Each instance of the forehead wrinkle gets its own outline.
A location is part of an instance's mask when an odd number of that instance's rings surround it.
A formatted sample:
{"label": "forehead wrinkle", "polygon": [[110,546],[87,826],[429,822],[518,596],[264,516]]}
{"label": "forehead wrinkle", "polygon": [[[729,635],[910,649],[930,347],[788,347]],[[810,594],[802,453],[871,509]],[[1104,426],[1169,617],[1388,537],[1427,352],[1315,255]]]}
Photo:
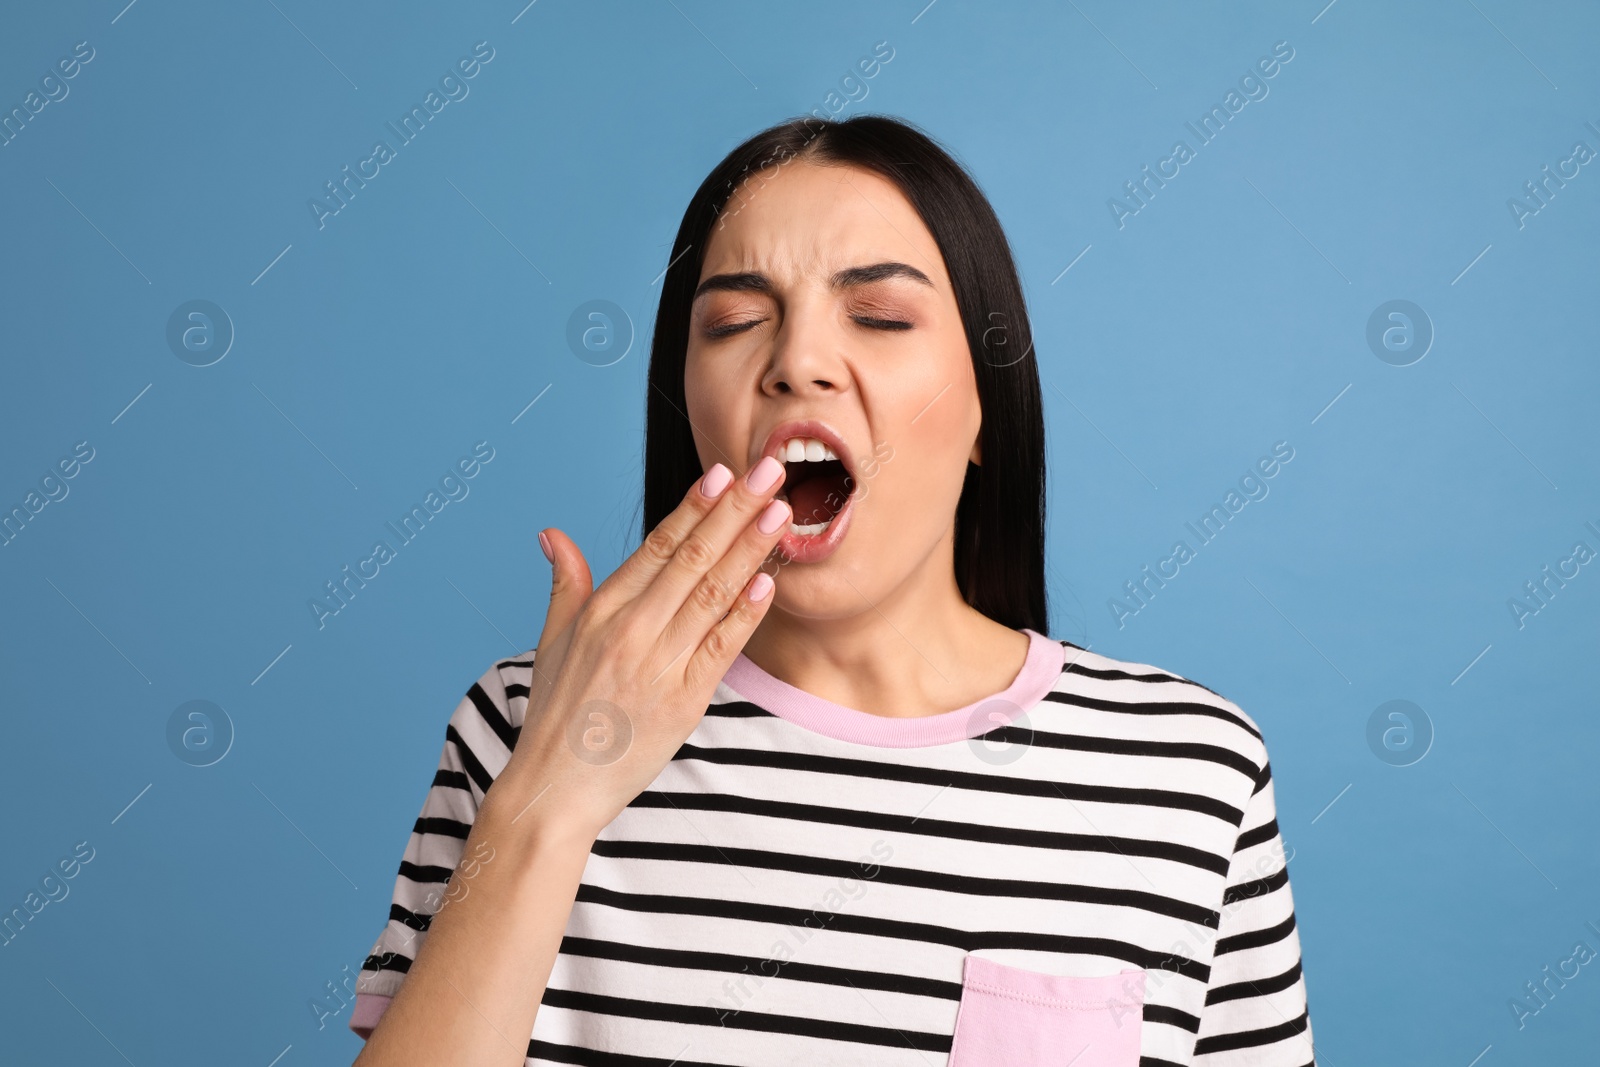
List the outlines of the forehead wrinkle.
{"label": "forehead wrinkle", "polygon": [[[882,280],[897,279],[909,280],[936,292],[939,287],[934,280],[913,265],[897,260],[873,260],[868,255],[865,261],[841,267],[826,275],[827,288],[835,292],[861,289]],[[762,269],[763,265],[752,251],[746,250],[732,269],[713,273],[704,278],[695,292],[696,299],[709,292],[720,291],[759,292],[775,296],[777,287],[773,272]],[[820,250],[813,249],[807,259],[816,260],[821,258]],[[786,272],[780,269],[778,275],[802,273],[794,268]],[[814,269],[804,272],[814,277],[820,272]]]}
{"label": "forehead wrinkle", "polygon": [[[731,262],[708,274],[700,284],[703,288],[696,289],[696,301],[708,291],[728,290],[761,292],[777,300],[779,289],[787,285],[792,279],[814,277],[821,274],[827,244],[813,226],[808,226],[809,236],[803,239],[805,247],[796,249],[797,242],[786,232],[775,242],[760,250],[743,241],[732,250]],[[727,275],[744,276],[730,284],[724,284],[715,280]]]}

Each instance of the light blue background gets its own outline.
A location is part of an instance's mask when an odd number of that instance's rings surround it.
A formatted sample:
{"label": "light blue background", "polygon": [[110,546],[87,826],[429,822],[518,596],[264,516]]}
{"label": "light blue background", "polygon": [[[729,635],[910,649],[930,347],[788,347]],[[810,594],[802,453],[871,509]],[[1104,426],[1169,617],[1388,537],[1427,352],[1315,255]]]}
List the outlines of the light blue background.
{"label": "light blue background", "polygon": [[[308,1002],[362,959],[385,919],[396,867],[460,694],[494,660],[535,642],[549,583],[534,531],[559,524],[607,574],[636,541],[648,335],[671,240],[691,192],[726,150],[766,124],[819,107],[878,40],[895,52],[847,114],[880,111],[918,121],[969,165],[1008,228],[1030,300],[1049,421],[1053,635],[1193,677],[1238,702],[1266,731],[1302,932],[1313,1025],[1326,1065],[1592,1062],[1600,1029],[1600,964],[1590,964],[1519,1031],[1507,1002],[1581,940],[1600,950],[1595,715],[1600,566],[1590,564],[1519,630],[1506,601],[1600,526],[1594,321],[1600,164],[1589,164],[1520,229],[1506,202],[1580,140],[1600,149],[1599,18],[1591,4],[1495,1],[1196,4],[815,3],[784,8],[698,1],[318,5],[298,0],[12,4],[0,19],[0,108],[10,110],[82,39],[96,56],[0,155],[4,361],[0,389],[0,505],[9,510],[83,439],[96,456],[0,555],[6,818],[0,910],[14,908],[79,840],[96,856],[0,955],[6,1062],[301,1065],[349,1063],[360,1045],[339,1014],[320,1032]],[[306,604],[481,439],[496,458],[322,630]],[[1106,604],[1280,440],[1295,457],[1141,612],[1119,629]],[[484,39],[494,60],[322,230],[306,203]],[[1118,229],[1106,205],[1281,40],[1295,57],[1144,209]],[[238,334],[225,359],[201,369],[178,360],[164,339],[169,315],[192,298],[224,307]],[[568,315],[591,298],[623,306],[638,336],[624,359],[595,368],[566,347]],[[167,749],[168,716],[194,698],[223,706],[237,733],[225,759],[196,769]],[[1438,333],[1425,359],[1397,368],[1367,347],[1367,317],[1392,298],[1419,303]],[[1420,763],[1390,767],[1367,746],[1367,718],[1391,698],[1418,703],[1437,735]]]}

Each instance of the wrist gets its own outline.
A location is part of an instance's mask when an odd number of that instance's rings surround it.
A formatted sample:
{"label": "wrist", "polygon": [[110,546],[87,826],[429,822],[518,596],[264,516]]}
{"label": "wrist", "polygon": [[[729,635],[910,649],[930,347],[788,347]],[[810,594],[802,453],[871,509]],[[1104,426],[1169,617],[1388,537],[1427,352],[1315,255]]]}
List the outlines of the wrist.
{"label": "wrist", "polygon": [[512,842],[530,851],[579,853],[586,855],[598,835],[598,829],[554,802],[555,790],[543,786],[527,787],[503,774],[486,794],[475,821],[475,828],[482,829],[485,839]]}

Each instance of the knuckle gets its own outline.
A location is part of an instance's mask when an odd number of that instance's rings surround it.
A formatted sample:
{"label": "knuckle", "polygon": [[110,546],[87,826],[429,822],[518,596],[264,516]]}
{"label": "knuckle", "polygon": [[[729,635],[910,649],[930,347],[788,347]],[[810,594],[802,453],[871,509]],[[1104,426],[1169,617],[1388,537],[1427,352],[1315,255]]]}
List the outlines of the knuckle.
{"label": "knuckle", "polygon": [[691,602],[698,611],[707,613],[718,611],[728,602],[729,596],[728,582],[713,574],[707,574],[696,586],[691,595]]}
{"label": "knuckle", "polygon": [[707,570],[715,560],[716,555],[712,547],[702,536],[690,536],[677,548],[677,558],[686,565],[695,570]]}
{"label": "knuckle", "polygon": [[673,557],[675,548],[671,533],[662,527],[658,526],[649,533],[642,544],[640,551],[653,562],[664,564]]}
{"label": "knuckle", "polygon": [[704,644],[706,650],[714,659],[719,660],[729,658],[732,651],[732,639],[726,627],[718,626],[710,631],[705,639]]}

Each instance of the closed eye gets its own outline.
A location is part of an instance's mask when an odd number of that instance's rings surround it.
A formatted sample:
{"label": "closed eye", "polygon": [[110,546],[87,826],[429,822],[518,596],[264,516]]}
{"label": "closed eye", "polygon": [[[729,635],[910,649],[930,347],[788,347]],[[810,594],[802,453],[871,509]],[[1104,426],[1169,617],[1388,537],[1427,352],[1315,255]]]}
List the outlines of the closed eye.
{"label": "closed eye", "polygon": [[715,339],[725,337],[742,331],[759,324],[762,320],[755,320],[748,322],[727,324],[705,329],[706,336]]}
{"label": "closed eye", "polygon": [[[869,328],[894,331],[912,330],[913,323],[901,320],[883,319],[867,316],[853,316],[856,322]],[[727,324],[706,329],[705,333],[707,337],[718,339],[738,333],[758,325],[765,320],[759,319],[747,322]]]}

